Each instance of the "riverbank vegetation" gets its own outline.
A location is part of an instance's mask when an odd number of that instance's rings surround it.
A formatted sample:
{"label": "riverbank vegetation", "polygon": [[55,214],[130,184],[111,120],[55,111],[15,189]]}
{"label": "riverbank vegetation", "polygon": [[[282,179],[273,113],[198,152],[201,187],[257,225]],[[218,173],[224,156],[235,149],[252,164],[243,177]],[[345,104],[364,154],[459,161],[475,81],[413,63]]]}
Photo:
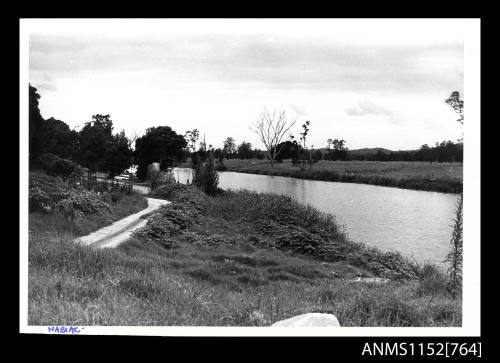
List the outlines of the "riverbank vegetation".
{"label": "riverbank vegetation", "polygon": [[420,190],[456,193],[461,193],[463,186],[463,163],[400,162],[341,161],[330,161],[322,160],[314,164],[314,168],[302,170],[294,165],[290,160],[286,160],[281,163],[275,163],[271,165],[267,160],[241,160],[234,159],[225,161],[225,170],[245,173],[291,177],[303,179],[370,184]]}
{"label": "riverbank vegetation", "polygon": [[29,176],[29,212],[30,242],[33,233],[38,232],[51,235],[53,228],[56,232],[62,228],[76,235],[83,235],[110,224],[115,221],[147,208],[147,200],[141,195],[132,192],[117,184],[105,183],[98,184],[97,190],[87,190],[84,185],[74,186],[61,178],[49,176],[42,171],[32,171]]}
{"label": "riverbank vegetation", "polygon": [[[452,299],[446,288],[446,277],[432,265],[420,265],[396,253],[385,253],[349,241],[335,222],[334,218],[283,196],[245,192],[220,192],[214,197],[208,196],[195,187],[168,182],[151,193],[154,198],[168,198],[172,203],[149,216],[147,225],[138,231],[132,239],[115,249],[98,250],[71,243],[73,238],[89,232],[95,225],[82,231],[82,226],[92,224],[96,215],[84,215],[78,222],[53,223],[49,226],[40,220],[50,215],[37,212],[30,213],[29,268],[29,325],[146,325],[239,326],[267,326],[276,321],[306,312],[327,312],[336,315],[342,326],[461,326],[461,301]],[[358,276],[391,278],[387,284],[370,284],[353,281]]]}

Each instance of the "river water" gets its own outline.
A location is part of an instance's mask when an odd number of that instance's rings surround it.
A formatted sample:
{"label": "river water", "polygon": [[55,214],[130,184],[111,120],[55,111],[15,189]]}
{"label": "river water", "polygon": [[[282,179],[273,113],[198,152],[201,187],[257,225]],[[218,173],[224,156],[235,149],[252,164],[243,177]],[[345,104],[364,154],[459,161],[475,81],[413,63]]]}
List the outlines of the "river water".
{"label": "river water", "polygon": [[[353,241],[360,242],[388,251],[395,250],[407,255],[411,255],[420,261],[428,261],[443,266],[442,261],[447,253],[451,236],[455,205],[458,196],[454,194],[403,189],[362,184],[306,180],[285,177],[226,172],[219,172],[219,186],[224,189],[246,189],[259,192],[269,192],[288,195],[303,203],[308,204],[324,212],[334,215],[337,221]],[[173,172],[175,178],[180,182],[185,183],[192,178],[190,169],[175,168]]]}

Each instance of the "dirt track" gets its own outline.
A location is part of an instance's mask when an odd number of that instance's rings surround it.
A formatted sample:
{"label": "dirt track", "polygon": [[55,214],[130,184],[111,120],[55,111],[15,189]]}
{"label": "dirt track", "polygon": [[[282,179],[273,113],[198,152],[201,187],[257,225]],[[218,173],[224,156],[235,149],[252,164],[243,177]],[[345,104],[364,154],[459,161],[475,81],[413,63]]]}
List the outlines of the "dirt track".
{"label": "dirt track", "polygon": [[74,242],[84,245],[99,248],[113,248],[124,242],[131,237],[132,232],[137,229],[144,226],[147,222],[147,219],[141,218],[143,216],[154,211],[162,206],[171,203],[168,201],[160,199],[147,198],[148,204],[147,208],[139,212],[119,220],[108,226],[98,230],[86,236],[80,237],[74,240]]}

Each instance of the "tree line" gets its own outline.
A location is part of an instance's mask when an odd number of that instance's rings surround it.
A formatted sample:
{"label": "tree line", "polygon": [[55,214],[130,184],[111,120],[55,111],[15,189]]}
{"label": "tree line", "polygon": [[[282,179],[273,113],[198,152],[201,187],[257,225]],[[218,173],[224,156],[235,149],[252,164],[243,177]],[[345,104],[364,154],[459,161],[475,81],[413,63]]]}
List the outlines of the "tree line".
{"label": "tree line", "polygon": [[459,142],[453,142],[449,140],[440,143],[436,143],[433,148],[426,144],[421,146],[419,150],[403,151],[392,151],[388,153],[387,152],[377,151],[377,153],[367,154],[348,155],[347,160],[376,161],[414,161],[437,162],[463,162],[463,143]]}
{"label": "tree line", "polygon": [[[146,179],[147,165],[158,161],[163,169],[183,160],[187,143],[186,139],[167,126],[163,126],[148,128],[142,137],[127,137],[124,131],[114,133],[113,122],[110,115],[94,114],[90,121],[86,122],[80,131],[73,130],[63,121],[52,118],[44,119],[41,115],[39,107],[40,96],[36,88],[29,84],[29,161],[30,169],[45,169],[55,174],[64,176],[70,173],[80,165],[88,169],[89,178],[94,172],[106,172],[110,178],[120,174],[133,165],[138,165],[137,177],[142,180]],[[131,147],[135,140],[135,150]]]}
{"label": "tree line", "polygon": [[[80,131],[72,130],[65,122],[54,118],[44,119],[41,115],[39,107],[40,96],[36,88],[29,84],[29,158],[30,168],[44,168],[67,176],[79,165],[88,169],[89,176],[98,171],[107,173],[110,178],[120,174],[133,165],[137,165],[137,178],[145,181],[149,164],[159,162],[161,171],[190,159],[193,165],[200,161],[205,161],[210,154],[219,162],[218,170],[224,170],[223,159],[267,159],[272,163],[290,159],[292,163],[304,168],[322,160],[418,161],[443,162],[463,162],[463,144],[460,139],[457,143],[450,141],[444,141],[433,146],[423,145],[419,150],[384,152],[362,155],[350,153],[344,139],[326,139],[327,146],[321,150],[307,144],[311,121],[306,121],[303,125],[297,141],[292,133],[285,137],[297,120],[288,118],[284,111],[270,111],[265,109],[251,128],[258,135],[267,150],[254,149],[251,143],[244,141],[237,145],[234,137],[227,137],[218,149],[200,138],[200,132],[196,129],[188,131],[183,135],[177,133],[168,126],[149,127],[143,136],[127,137],[124,131],[115,133],[111,115],[92,114],[91,120],[86,122]],[[446,101],[459,115],[458,121],[463,124],[463,101],[456,90]],[[135,140],[135,148],[131,147]]]}

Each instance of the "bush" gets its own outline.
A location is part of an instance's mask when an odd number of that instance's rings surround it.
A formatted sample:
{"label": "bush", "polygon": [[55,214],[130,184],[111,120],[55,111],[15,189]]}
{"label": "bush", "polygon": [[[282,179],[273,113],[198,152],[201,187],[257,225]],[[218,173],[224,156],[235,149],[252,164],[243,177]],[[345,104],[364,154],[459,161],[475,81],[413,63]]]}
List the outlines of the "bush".
{"label": "bush", "polygon": [[114,204],[115,203],[119,201],[123,198],[123,194],[121,193],[113,192],[115,193],[111,193],[111,200]]}
{"label": "bush", "polygon": [[209,195],[214,195],[218,193],[218,186],[219,178],[216,166],[212,155],[210,155],[208,159],[204,162],[200,162],[194,165],[194,169],[193,176],[193,184],[200,188],[204,192]]}
{"label": "bush", "polygon": [[45,171],[46,174],[52,176],[58,176],[62,178],[71,182],[79,182],[84,175],[83,168],[79,165],[70,160],[61,158],[53,154],[48,153],[40,156],[36,159],[33,168],[38,169]]}
{"label": "bush", "polygon": [[189,205],[193,207],[199,211],[205,211],[207,204],[207,197],[201,190],[194,186],[187,185],[173,182],[161,186],[154,190],[150,193],[151,197],[156,198],[169,200],[173,203],[182,203]]}
{"label": "bush", "polygon": [[81,191],[71,193],[68,197],[61,200],[54,205],[54,209],[69,219],[73,220],[81,218],[86,215],[97,214],[105,215],[106,214],[111,213],[109,206],[97,196],[93,193],[81,190]]}
{"label": "bush", "polygon": [[216,170],[219,171],[226,171],[227,169],[227,168],[222,159],[216,161]]}
{"label": "bush", "polygon": [[37,211],[46,213],[57,212],[62,214],[70,219],[77,219],[89,214],[105,214],[110,213],[110,208],[97,194],[83,190],[76,189],[72,187],[66,182],[61,179],[63,178],[49,176],[42,172],[30,172],[29,189],[29,206],[30,212]]}
{"label": "bush", "polygon": [[440,294],[445,296],[448,292],[447,287],[447,280],[445,275],[434,265],[429,263],[425,263],[422,267],[419,272],[419,277],[420,281],[416,291],[417,296],[426,296],[424,295],[436,296]]}
{"label": "bush", "polygon": [[90,180],[86,180],[85,186],[87,190],[97,193],[119,193],[127,195],[131,195],[134,192],[132,183],[126,182],[120,183],[116,181],[110,181],[106,180],[98,181],[95,179]]}
{"label": "bush", "polygon": [[191,206],[182,204],[170,204],[160,209],[160,210],[149,217],[146,226],[135,232],[135,235],[144,239],[155,241],[161,244],[162,246],[170,248],[177,246],[177,242],[171,238],[185,231],[188,227],[197,222],[200,216],[200,212]]}

